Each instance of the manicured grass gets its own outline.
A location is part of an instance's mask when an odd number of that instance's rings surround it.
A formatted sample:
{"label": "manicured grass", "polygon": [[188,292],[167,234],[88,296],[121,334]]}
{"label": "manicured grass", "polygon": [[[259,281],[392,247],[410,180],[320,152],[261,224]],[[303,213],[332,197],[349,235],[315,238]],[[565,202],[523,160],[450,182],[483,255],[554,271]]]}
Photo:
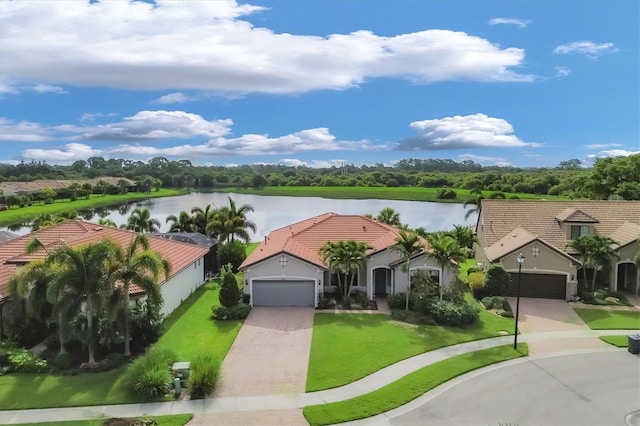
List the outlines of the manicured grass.
{"label": "manicured grass", "polygon": [[213,305],[219,305],[219,288],[217,282],[211,280],[200,288],[176,309],[167,320],[167,329],[156,345],[161,345],[173,349],[182,360],[189,361],[198,353],[205,352],[212,353],[222,362],[236,337],[242,325],[242,321],[214,321],[210,319]]}
{"label": "manicured grass", "polygon": [[0,226],[25,222],[30,220],[45,213],[55,214],[99,207],[114,205],[152,198],[167,197],[181,195],[188,193],[186,190],[168,189],[160,189],[158,192],[154,191],[147,193],[132,192],[120,195],[107,195],[103,196],[92,194],[89,199],[77,199],[75,202],[68,199],[57,200],[51,204],[35,203],[31,206],[20,208],[14,207],[4,211],[0,211]]}
{"label": "manicured grass", "polygon": [[11,374],[0,377],[0,409],[16,409],[62,407],[90,405],[128,403],[133,402],[119,384],[119,378],[124,370],[124,367],[102,373],[59,376],[48,374]]}
{"label": "manicured grass", "polygon": [[640,311],[630,311],[610,310],[598,309],[574,308],[575,311],[590,328],[596,330],[619,329],[623,329],[640,330]]}
{"label": "manicured grass", "polygon": [[[153,419],[158,426],[183,426],[189,422],[193,418],[193,414],[180,414],[176,415],[150,416],[139,417],[142,419]],[[62,421],[58,422],[33,423],[21,424],[21,426],[102,426],[106,421],[106,419],[96,419],[94,420]]]}
{"label": "manicured grass", "polygon": [[605,342],[614,346],[619,347],[626,348],[628,345],[628,336],[626,335],[612,335],[608,336],[600,336],[600,339]]}
{"label": "manicured grass", "polygon": [[315,314],[314,325],[306,388],[309,392],[341,386],[353,382],[391,364],[422,353],[443,347],[465,342],[504,335],[498,332],[505,331],[510,335],[514,327],[514,320],[500,317],[485,311],[481,311],[477,322],[465,327],[427,326],[412,326],[393,321],[390,317],[383,315],[357,314]]}
{"label": "manicured grass", "polygon": [[[517,351],[510,345],[501,346],[461,355],[427,366],[396,381],[380,389],[362,396],[339,402],[305,407],[302,411],[310,425],[325,425],[339,423],[370,417],[391,410],[407,403],[439,385],[468,372],[491,364],[525,356],[529,353],[526,344],[520,344]],[[502,391],[495,388],[496,392]]]}
{"label": "manicured grass", "polygon": [[246,246],[246,255],[248,256],[256,249],[259,244],[258,242],[251,242],[253,243],[248,243]]}
{"label": "manicured grass", "polygon": [[[216,192],[227,192],[271,196],[275,195],[282,196],[321,197],[335,199],[382,199],[395,200],[418,201],[449,202],[460,203],[477,197],[470,194],[470,190],[455,188],[458,197],[453,200],[445,200],[436,198],[439,188],[405,187],[296,187],[284,186],[282,187],[267,187],[263,189],[243,188],[216,188]],[[516,194],[506,193],[507,198],[515,194],[522,199],[566,199],[566,197],[528,194]],[[488,197],[493,191],[484,191],[484,195]]]}

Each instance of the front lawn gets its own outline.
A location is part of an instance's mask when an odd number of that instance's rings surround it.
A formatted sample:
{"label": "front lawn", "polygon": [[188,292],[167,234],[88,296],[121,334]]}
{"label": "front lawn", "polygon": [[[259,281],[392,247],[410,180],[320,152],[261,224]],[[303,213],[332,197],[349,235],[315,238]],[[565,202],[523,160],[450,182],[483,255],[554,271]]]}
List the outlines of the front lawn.
{"label": "front lawn", "polygon": [[[20,409],[115,404],[136,402],[129,396],[119,384],[121,375],[126,367],[102,373],[74,375],[30,374],[11,374],[0,377],[0,409]],[[196,291],[173,312],[167,320],[167,330],[156,345],[162,345],[173,349],[182,360],[191,360],[195,354],[202,352],[214,353],[220,361],[224,359],[242,325],[242,321],[213,322],[210,318],[212,305],[218,305],[218,285],[213,282],[208,282]]]}
{"label": "front lawn", "polygon": [[403,405],[420,396],[439,385],[467,372],[499,362],[528,355],[528,350],[526,344],[520,344],[517,351],[510,345],[496,347],[461,355],[432,364],[406,376],[378,390],[355,398],[338,402],[305,407],[303,413],[310,425],[325,425],[346,422],[369,417],[383,413]]}
{"label": "front lawn", "polygon": [[500,317],[485,311],[481,311],[477,322],[465,327],[431,326],[413,326],[397,322],[385,315],[357,314],[315,314],[314,325],[306,389],[308,392],[337,387],[353,382],[391,364],[422,353],[450,345],[512,333],[514,320]]}
{"label": "front lawn", "polygon": [[577,308],[573,308],[576,312],[587,325],[592,329],[596,330],[621,329],[640,330],[640,311],[632,311],[610,310],[599,309]]}
{"label": "front lawn", "polygon": [[603,341],[611,345],[618,347],[624,348],[628,347],[628,336],[626,335],[610,335],[606,336],[600,336],[599,338]]}

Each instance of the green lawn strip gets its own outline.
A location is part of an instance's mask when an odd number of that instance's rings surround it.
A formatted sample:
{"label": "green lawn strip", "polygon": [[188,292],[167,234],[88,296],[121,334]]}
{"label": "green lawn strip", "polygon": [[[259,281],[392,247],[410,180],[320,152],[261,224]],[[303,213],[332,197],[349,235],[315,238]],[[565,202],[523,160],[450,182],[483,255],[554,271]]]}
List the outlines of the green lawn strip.
{"label": "green lawn strip", "polygon": [[[151,419],[155,421],[158,426],[183,426],[189,422],[193,418],[193,414],[178,414],[176,415],[144,416],[140,417],[142,419]],[[93,420],[63,421],[56,422],[32,423],[20,424],[20,426],[103,426],[107,419],[95,419]]]}
{"label": "green lawn strip", "polygon": [[640,311],[632,311],[610,310],[601,309],[573,308],[576,312],[587,325],[592,329],[596,330],[621,329],[640,330]]}
{"label": "green lawn strip", "polygon": [[599,338],[603,341],[607,343],[617,347],[626,348],[628,345],[628,336],[626,335],[610,335],[606,336],[600,336]]}
{"label": "green lawn strip", "polygon": [[517,351],[510,345],[501,346],[465,354],[432,364],[406,376],[380,389],[361,396],[340,402],[304,407],[303,412],[310,425],[326,425],[356,420],[369,417],[386,412],[403,405],[420,396],[439,385],[467,372],[499,362],[521,357],[527,355],[528,351],[526,344],[520,344]]}
{"label": "green lawn strip", "polygon": [[[282,186],[278,187],[268,187],[261,189],[232,187],[228,188],[216,188],[215,192],[237,193],[270,196],[276,196],[321,197],[335,199],[382,199],[395,200],[418,201],[447,202],[460,203],[469,200],[475,200],[476,196],[467,189],[454,188],[457,194],[457,198],[452,200],[445,200],[437,198],[438,188],[406,187],[313,187]],[[515,195],[522,199],[567,199],[566,197],[530,194],[519,194],[506,193],[507,198]],[[487,197],[495,191],[483,191]],[[367,213],[377,214],[377,212],[362,212]]]}
{"label": "green lawn strip", "polygon": [[203,352],[212,353],[222,362],[236,337],[242,325],[242,321],[213,321],[211,317],[213,305],[219,305],[219,288],[217,282],[211,281],[201,287],[175,310],[167,320],[166,331],[156,344],[170,348],[176,352],[181,360],[189,361],[197,354]]}
{"label": "green lawn strip", "polygon": [[176,196],[188,193],[186,190],[168,189],[160,189],[158,192],[154,191],[147,193],[132,192],[120,195],[108,195],[102,196],[94,194],[88,199],[77,199],[75,202],[68,199],[57,200],[51,204],[35,203],[31,206],[20,208],[15,207],[4,211],[0,211],[0,226],[24,222],[46,213],[57,214],[64,212],[83,210],[98,207],[110,206],[153,198]]}
{"label": "green lawn strip", "polygon": [[251,242],[253,243],[248,243],[246,246],[246,255],[248,256],[256,249],[259,244],[258,242]]}
{"label": "green lawn strip", "polygon": [[337,387],[356,381],[385,367],[407,358],[439,348],[465,342],[504,335],[498,332],[513,330],[513,319],[499,317],[489,312],[481,311],[477,322],[465,327],[429,326],[412,326],[393,321],[390,317],[383,315],[357,314],[315,314],[314,325],[306,388],[307,392]]}

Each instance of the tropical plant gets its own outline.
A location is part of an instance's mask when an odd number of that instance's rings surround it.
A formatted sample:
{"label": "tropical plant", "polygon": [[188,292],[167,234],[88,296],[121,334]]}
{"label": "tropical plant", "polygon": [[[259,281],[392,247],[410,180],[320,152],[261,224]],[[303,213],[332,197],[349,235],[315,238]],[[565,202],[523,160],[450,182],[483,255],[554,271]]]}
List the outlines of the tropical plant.
{"label": "tropical plant", "polygon": [[163,396],[169,389],[172,378],[170,367],[177,359],[177,355],[170,350],[162,347],[154,347],[144,355],[134,360],[127,368],[122,379],[122,385],[129,393],[135,397],[147,400],[157,398]]}
{"label": "tropical plant", "polygon": [[319,252],[323,260],[328,267],[331,273],[336,275],[338,287],[343,300],[348,299],[355,278],[359,270],[366,262],[366,252],[373,248],[366,243],[349,240],[333,242],[329,241],[320,248]]}
{"label": "tropical plant", "polygon": [[221,305],[225,307],[229,307],[234,306],[238,304],[240,300],[240,294],[237,281],[234,275],[231,270],[231,265],[227,265],[222,267],[220,272],[221,274],[222,284],[219,295],[219,300]]}
{"label": "tropical plant", "polygon": [[457,241],[458,245],[462,248],[466,248],[473,251],[474,244],[477,242],[477,238],[473,231],[471,227],[464,225],[454,225],[454,229],[448,233]]}
{"label": "tropical plant", "polygon": [[588,282],[586,268],[593,268],[592,282],[589,290],[594,291],[598,268],[608,266],[612,257],[618,256],[613,246],[616,242],[608,237],[588,234],[582,235],[575,239],[568,242],[566,246],[574,249],[582,262],[582,267],[585,287]]}
{"label": "tropical plant", "polygon": [[188,381],[188,387],[190,390],[192,398],[201,398],[205,397],[211,393],[215,387],[218,377],[220,367],[220,363],[216,357],[210,353],[200,353],[195,356],[191,363],[191,369]]}
{"label": "tropical plant", "polygon": [[124,356],[130,356],[130,330],[129,326],[130,306],[130,299],[129,294],[131,285],[135,285],[144,291],[146,296],[146,301],[154,306],[159,306],[163,303],[162,296],[157,281],[161,273],[167,279],[172,269],[170,263],[159,254],[151,250],[148,237],[142,234],[137,234],[132,239],[126,250],[116,245],[113,250],[114,251],[111,261],[109,275],[113,286],[122,298],[124,306]]}
{"label": "tropical plant", "polygon": [[209,203],[203,210],[201,207],[196,206],[191,209],[192,223],[195,227],[195,231],[201,233],[205,235],[210,235],[216,237],[218,235],[207,234],[207,225],[212,221],[215,214],[217,210]]}
{"label": "tropical plant", "polygon": [[65,221],[66,219],[62,216],[49,213],[45,213],[40,215],[33,220],[31,224],[31,231],[34,231],[51,226],[58,223]]}
{"label": "tropical plant", "polygon": [[458,243],[452,236],[442,233],[432,233],[428,235],[427,239],[429,243],[429,248],[426,252],[427,257],[431,258],[437,263],[440,268],[440,299],[442,299],[443,291],[443,276],[446,269],[451,263],[453,261],[459,263],[466,259],[464,251],[458,244]]}
{"label": "tropical plant", "polygon": [[392,208],[387,207],[387,208],[382,209],[376,218],[380,222],[397,227],[401,227],[400,214]]}
{"label": "tropical plant", "polygon": [[112,220],[107,218],[100,218],[98,222],[100,225],[108,227],[116,228],[118,227],[116,223]]}
{"label": "tropical plant", "polygon": [[143,208],[134,209],[127,222],[126,229],[132,230],[136,232],[146,232],[150,233],[158,231],[161,225],[159,220],[151,217],[149,209]]}
{"label": "tropical plant", "polygon": [[193,217],[185,211],[181,211],[178,216],[174,215],[170,215],[166,217],[166,223],[171,222],[169,232],[194,232],[196,228],[193,222]]}
{"label": "tropical plant", "polygon": [[407,283],[408,287],[406,293],[405,310],[409,309],[410,288],[411,276],[411,271],[410,267],[411,263],[411,259],[414,254],[424,249],[423,245],[420,238],[416,233],[405,230],[400,230],[399,236],[396,239],[396,244],[390,249],[398,253],[405,264],[407,275]]}
{"label": "tropical plant", "polygon": [[471,190],[469,194],[475,198],[465,201],[463,205],[466,208],[470,206],[472,207],[465,213],[465,219],[467,219],[473,214],[479,214],[481,206],[481,202],[484,198],[483,194],[481,190],[476,188]]}
{"label": "tropical plant", "polygon": [[229,240],[233,242],[236,237],[246,242],[250,241],[249,229],[255,233],[257,227],[255,223],[247,219],[246,214],[255,210],[250,204],[241,205],[238,209],[232,198],[229,196],[229,206],[223,207],[216,211],[211,221],[207,223],[206,230],[206,235],[217,235],[218,240],[222,242]]}

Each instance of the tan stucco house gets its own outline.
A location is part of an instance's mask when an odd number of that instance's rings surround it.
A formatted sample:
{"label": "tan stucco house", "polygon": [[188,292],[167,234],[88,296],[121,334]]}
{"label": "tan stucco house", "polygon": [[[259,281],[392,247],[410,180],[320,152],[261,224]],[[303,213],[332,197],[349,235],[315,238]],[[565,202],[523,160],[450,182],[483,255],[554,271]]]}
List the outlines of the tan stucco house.
{"label": "tan stucco house", "polygon": [[[336,288],[332,284],[331,273],[319,254],[319,249],[329,241],[353,240],[366,243],[374,248],[367,253],[366,265],[358,272],[353,290],[365,292],[371,301],[377,296],[405,292],[408,285],[408,277],[399,253],[391,250],[400,234],[399,229],[364,216],[326,213],[272,231],[247,258],[239,268],[244,272],[244,292],[250,295],[250,303],[254,306],[317,306],[319,297],[326,292],[332,292]],[[443,269],[424,252],[416,252],[411,262],[411,270],[424,269],[430,271],[433,280],[446,287],[457,275],[457,266],[453,263]]]}
{"label": "tan stucco house", "polygon": [[612,258],[608,281],[611,289],[638,293],[640,286],[640,275],[634,263],[634,257],[640,250],[640,201],[562,201],[485,199],[481,201],[481,207],[476,227],[478,241],[475,252],[478,263],[485,266],[493,262],[501,263],[510,273],[518,272],[517,256],[521,253],[526,257],[522,266],[521,285],[521,295],[525,297],[538,297],[570,300],[577,295],[578,279],[581,275],[582,263],[576,252],[567,246],[569,241],[583,234],[595,234],[609,237],[616,241],[615,248],[619,254],[619,258]]}

